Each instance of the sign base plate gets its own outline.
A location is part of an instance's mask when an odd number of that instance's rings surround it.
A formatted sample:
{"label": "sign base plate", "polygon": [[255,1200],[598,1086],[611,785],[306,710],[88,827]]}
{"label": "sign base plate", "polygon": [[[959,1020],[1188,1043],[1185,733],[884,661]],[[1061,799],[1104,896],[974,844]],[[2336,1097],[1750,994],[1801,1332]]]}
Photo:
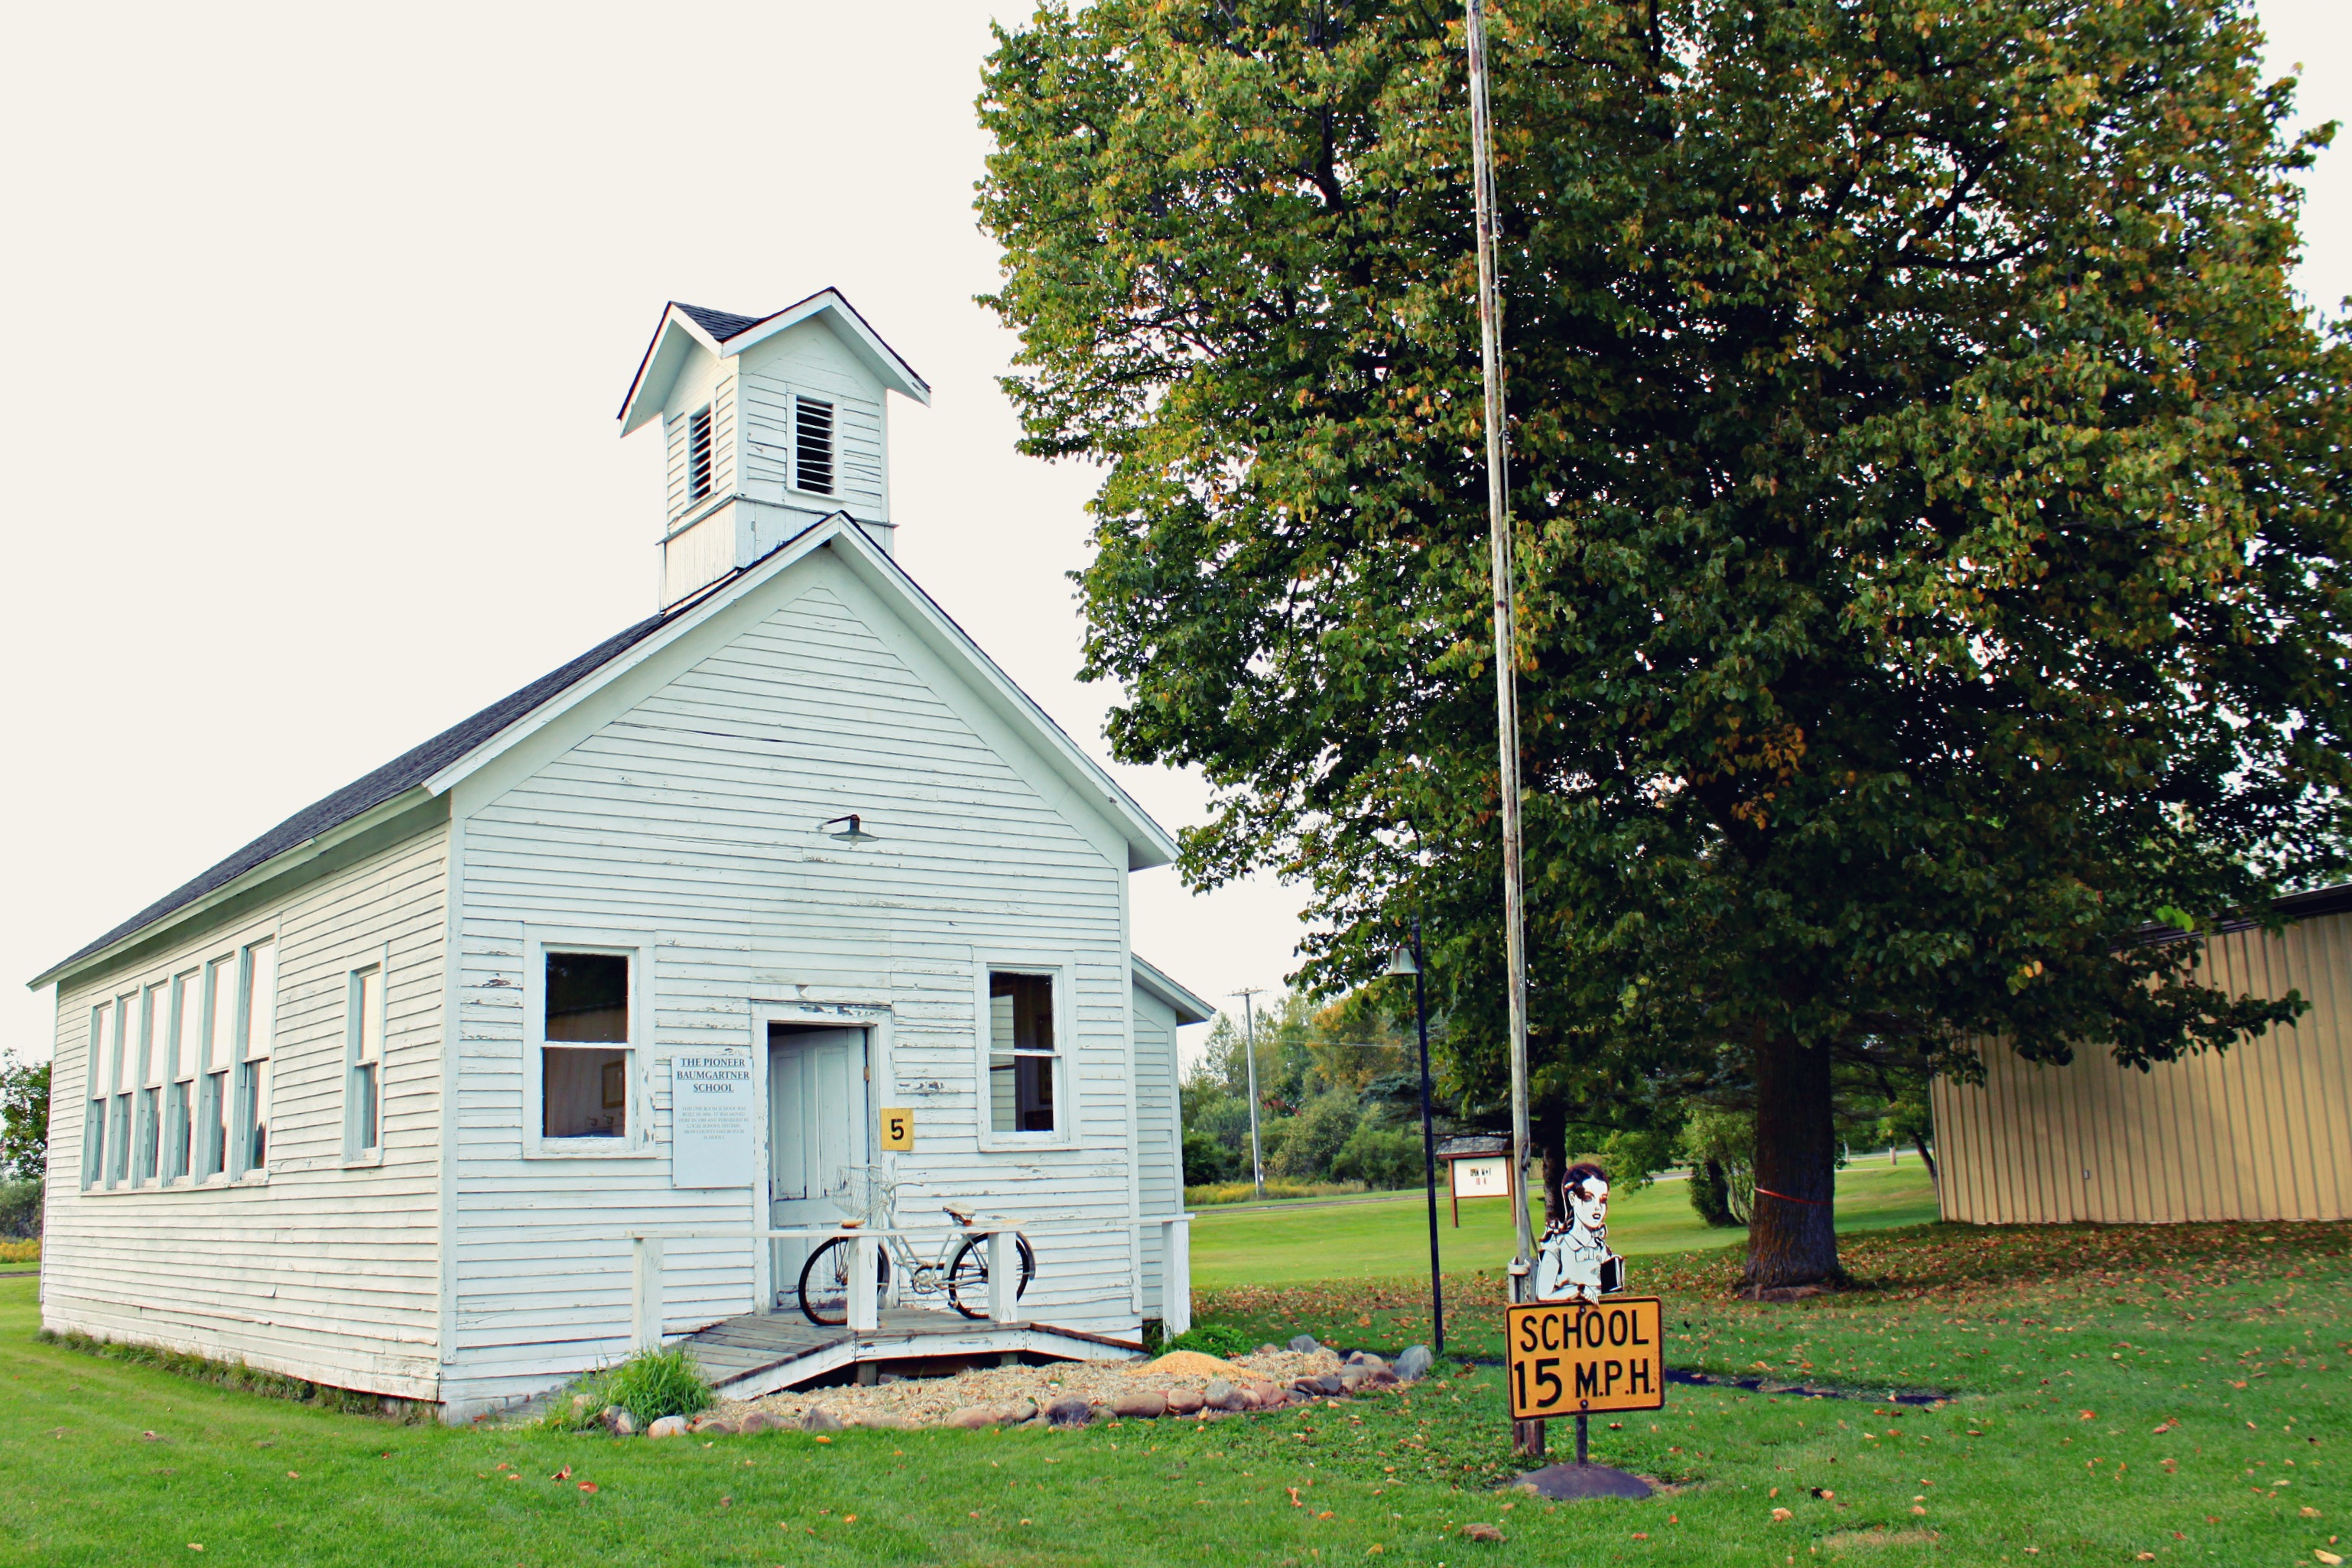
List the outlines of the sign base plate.
{"label": "sign base plate", "polygon": [[1563,1463],[1546,1467],[1522,1476],[1513,1490],[1527,1490],[1545,1499],[1564,1500],[1594,1498],[1645,1499],[1654,1494],[1652,1487],[1637,1476],[1603,1465]]}

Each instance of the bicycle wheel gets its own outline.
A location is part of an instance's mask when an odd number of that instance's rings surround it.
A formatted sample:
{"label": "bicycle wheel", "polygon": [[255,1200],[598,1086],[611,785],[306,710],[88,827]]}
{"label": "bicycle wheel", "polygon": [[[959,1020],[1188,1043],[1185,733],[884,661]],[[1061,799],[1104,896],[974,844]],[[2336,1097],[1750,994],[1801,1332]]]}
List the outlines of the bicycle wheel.
{"label": "bicycle wheel", "polygon": [[[988,1249],[983,1238],[969,1238],[954,1256],[949,1269],[948,1291],[951,1304],[967,1319],[981,1320],[989,1317]],[[1036,1273],[1034,1254],[1024,1236],[1015,1233],[1014,1239],[1021,1268],[1014,1293],[1017,1302]]]}
{"label": "bicycle wheel", "polygon": [[[849,1238],[835,1236],[812,1252],[800,1273],[798,1286],[801,1310],[813,1324],[835,1328],[846,1323],[848,1312],[849,1276],[856,1252]],[[876,1289],[877,1301],[887,1288],[889,1263],[887,1250],[877,1248]]]}

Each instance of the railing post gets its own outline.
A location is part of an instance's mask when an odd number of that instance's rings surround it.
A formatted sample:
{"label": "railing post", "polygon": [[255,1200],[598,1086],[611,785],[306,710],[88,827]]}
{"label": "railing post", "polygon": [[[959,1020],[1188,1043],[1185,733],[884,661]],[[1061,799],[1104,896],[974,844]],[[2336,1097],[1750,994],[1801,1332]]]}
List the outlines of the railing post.
{"label": "railing post", "polygon": [[659,1236],[632,1235],[632,1349],[637,1351],[658,1350],[662,1344],[665,1316],[663,1291],[663,1240]]}
{"label": "railing post", "polygon": [[1020,1277],[1020,1263],[1015,1231],[1001,1228],[991,1232],[986,1238],[990,1312],[991,1321],[1002,1324],[1015,1322],[1019,1317],[1018,1294]]}
{"label": "railing post", "polygon": [[851,1272],[848,1286],[848,1325],[855,1333],[871,1333],[879,1328],[879,1310],[877,1284],[878,1239],[869,1231],[852,1232]]}
{"label": "railing post", "polygon": [[1191,1216],[1181,1214],[1162,1218],[1162,1257],[1160,1316],[1163,1336],[1171,1338],[1187,1332],[1190,1326],[1189,1230]]}

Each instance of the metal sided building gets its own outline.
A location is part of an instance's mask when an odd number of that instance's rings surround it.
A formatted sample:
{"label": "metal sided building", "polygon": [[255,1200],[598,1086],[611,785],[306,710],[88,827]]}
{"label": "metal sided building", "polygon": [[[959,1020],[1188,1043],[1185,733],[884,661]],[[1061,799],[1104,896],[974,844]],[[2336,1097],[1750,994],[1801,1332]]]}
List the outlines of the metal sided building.
{"label": "metal sided building", "polygon": [[2284,897],[2278,907],[2291,921],[2277,936],[2254,928],[2226,930],[2209,939],[2200,961],[2201,977],[2231,991],[2276,998],[2296,990],[2311,1006],[2298,1021],[2244,1042],[2139,1071],[2087,1049],[2063,1068],[2032,1063],[1998,1046],[1985,1049],[1986,1082],[1977,1085],[1937,1078],[1932,1088],[1941,1213],[1948,1220],[1984,1224],[2226,1220],[2334,1220],[2352,1218],[2352,885]]}

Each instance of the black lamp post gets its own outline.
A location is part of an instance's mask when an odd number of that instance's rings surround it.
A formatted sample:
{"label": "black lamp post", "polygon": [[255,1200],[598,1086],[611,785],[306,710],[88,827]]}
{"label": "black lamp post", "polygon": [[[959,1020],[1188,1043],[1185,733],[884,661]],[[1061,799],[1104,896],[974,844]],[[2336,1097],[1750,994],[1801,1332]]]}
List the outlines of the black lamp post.
{"label": "black lamp post", "polygon": [[1424,1145],[1425,1186],[1432,1281],[1433,1340],[1433,1355],[1442,1356],[1444,1347],[1439,1228],[1435,1188],[1433,1137],[1425,992],[1421,962],[1422,951],[1421,922],[1415,917],[1411,945],[1397,944],[1384,974],[1390,977],[1412,977],[1419,1050],[1421,1117]]}

